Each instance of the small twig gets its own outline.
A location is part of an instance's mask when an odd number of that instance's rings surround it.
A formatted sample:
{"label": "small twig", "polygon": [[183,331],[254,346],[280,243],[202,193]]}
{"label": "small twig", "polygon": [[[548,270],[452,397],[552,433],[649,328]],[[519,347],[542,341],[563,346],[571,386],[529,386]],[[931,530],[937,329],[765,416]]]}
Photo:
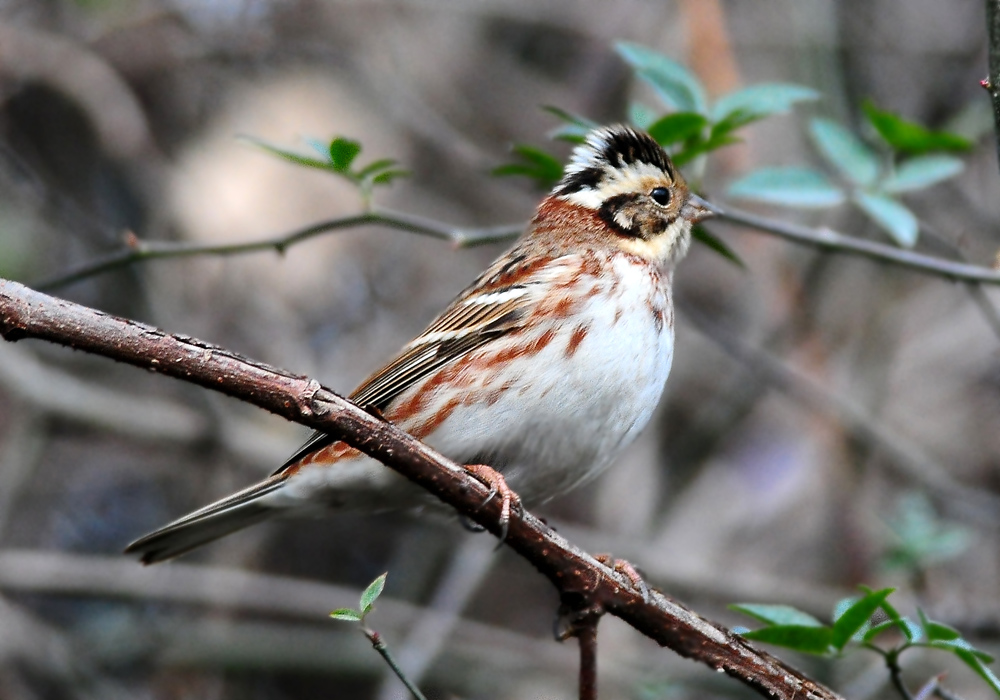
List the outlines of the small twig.
{"label": "small twig", "polygon": [[902,679],[902,670],[898,662],[899,652],[907,647],[903,647],[899,649],[893,649],[883,653],[886,665],[889,670],[892,684],[900,694],[904,700],[914,700],[913,696],[906,687]]}
{"label": "small twig", "polygon": [[[328,232],[370,225],[378,225],[446,241],[458,248],[512,240],[524,230],[524,224],[474,228],[455,227],[438,221],[387,210],[374,210],[362,214],[325,221],[281,235],[257,241],[231,244],[212,244],[171,241],[146,241],[133,239],[128,247],[96,258],[34,285],[38,290],[49,291],[131,264],[150,260],[204,255],[225,256],[267,251],[283,252],[292,245]],[[823,248],[835,252],[858,255],[958,281],[1000,285],[1000,271],[977,265],[952,261],[838,233],[826,228],[811,228],[770,219],[726,206],[711,204],[720,219],[746,226],[799,243]]]}
{"label": "small twig", "polygon": [[943,672],[930,678],[918,691],[914,697],[914,700],[928,700],[933,695],[938,688],[941,682],[948,673]]}
{"label": "small twig", "polygon": [[986,0],[985,5],[989,43],[989,67],[988,78],[982,82],[983,87],[989,92],[993,107],[998,159],[1000,165],[1000,0]]}
{"label": "small twig", "polygon": [[394,673],[410,692],[416,700],[426,700],[426,698],[416,685],[412,683],[396,662],[389,651],[388,647],[377,632],[366,627],[362,627],[362,630],[371,643],[373,647],[382,657]]}
{"label": "small twig", "polygon": [[228,256],[267,251],[282,253],[293,245],[328,232],[370,225],[378,225],[447,241],[458,247],[467,247],[513,239],[522,232],[523,224],[480,228],[468,228],[451,226],[432,220],[386,210],[375,210],[357,215],[324,221],[280,235],[256,241],[227,244],[195,243],[179,241],[148,241],[132,238],[125,248],[98,257],[58,275],[34,284],[36,289],[49,291],[63,287],[106,272],[136,263],[159,259],[199,256]]}
{"label": "small twig", "polygon": [[930,256],[880,243],[842,234],[827,228],[812,228],[770,219],[737,209],[712,203],[711,207],[720,219],[743,225],[799,243],[822,248],[829,251],[857,255],[943,277],[950,280],[1000,285],[1000,270]]}
{"label": "small twig", "polygon": [[598,696],[597,687],[597,627],[601,616],[596,613],[590,612],[579,617],[574,623],[571,634],[578,639],[580,652],[579,689],[579,700],[597,700]]}

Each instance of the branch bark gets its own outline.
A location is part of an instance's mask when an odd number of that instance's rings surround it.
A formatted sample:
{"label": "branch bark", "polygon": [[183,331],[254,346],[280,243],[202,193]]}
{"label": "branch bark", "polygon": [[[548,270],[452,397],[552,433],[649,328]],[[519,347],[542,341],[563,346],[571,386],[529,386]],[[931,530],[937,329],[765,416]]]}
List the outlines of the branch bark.
{"label": "branch bark", "polygon": [[[0,335],[8,341],[37,338],[89,352],[206,387],[244,401],[311,428],[324,431],[386,464],[495,534],[499,534],[499,499],[487,500],[489,490],[457,464],[433,452],[424,444],[306,377],[281,370],[193,338],[165,333],[161,330],[39,293],[15,282],[0,279]],[[834,700],[839,696],[717,624],[707,620],[659,592],[651,592],[648,600],[623,577],[571,544],[528,512],[511,516],[506,543],[545,575],[558,588],[564,605],[573,610],[599,609],[618,617],[662,645],[740,680],[768,698]]]}

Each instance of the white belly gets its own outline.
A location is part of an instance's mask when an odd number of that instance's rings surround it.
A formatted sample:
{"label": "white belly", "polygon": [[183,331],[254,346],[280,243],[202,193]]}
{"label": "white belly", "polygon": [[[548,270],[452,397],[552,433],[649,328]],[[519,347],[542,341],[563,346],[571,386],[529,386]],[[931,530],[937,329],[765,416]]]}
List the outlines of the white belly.
{"label": "white belly", "polygon": [[[488,386],[505,385],[505,390],[490,401],[478,401],[456,407],[425,440],[432,447],[461,464],[489,464],[503,473],[510,486],[528,504],[543,502],[601,473],[646,425],[658,402],[671,367],[673,347],[672,309],[668,291],[648,269],[620,258],[615,263],[620,278],[610,295],[592,296],[575,315],[531,330],[536,336],[555,328],[554,338],[536,354],[503,364]],[[428,502],[426,495],[394,472],[370,458],[363,457],[326,465],[311,465],[302,469],[284,488],[265,498],[275,506],[303,505],[303,501],[341,508],[369,510],[404,507]],[[588,330],[571,351],[574,330],[584,327]],[[448,394],[435,398],[439,406],[447,402]],[[599,283],[610,287],[608,279]]]}
{"label": "white belly", "polygon": [[[545,501],[601,473],[646,425],[658,403],[671,366],[673,347],[672,315],[665,290],[652,288],[651,279],[645,269],[621,261],[623,279],[614,298],[598,297],[589,300],[582,313],[559,324],[557,336],[537,354],[529,359],[530,367],[514,362],[501,373],[500,381],[513,385],[492,406],[481,403],[459,407],[426,441],[436,449],[460,463],[485,463],[500,469],[511,487],[529,503]],[[586,324],[589,330],[570,355],[569,347],[574,330]],[[663,323],[657,323],[650,302],[661,305]]]}

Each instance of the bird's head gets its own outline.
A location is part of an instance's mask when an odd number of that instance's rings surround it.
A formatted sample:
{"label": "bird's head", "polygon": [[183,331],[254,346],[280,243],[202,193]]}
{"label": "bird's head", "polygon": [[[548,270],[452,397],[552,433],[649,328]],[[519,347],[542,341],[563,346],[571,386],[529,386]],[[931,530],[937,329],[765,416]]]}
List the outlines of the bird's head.
{"label": "bird's head", "polygon": [[563,177],[554,189],[551,196],[595,212],[607,226],[614,243],[622,249],[659,265],[675,263],[684,256],[690,243],[692,225],[712,215],[712,211],[704,200],[690,192],[684,179],[659,144],[647,134],[622,124],[594,129],[574,151]]}

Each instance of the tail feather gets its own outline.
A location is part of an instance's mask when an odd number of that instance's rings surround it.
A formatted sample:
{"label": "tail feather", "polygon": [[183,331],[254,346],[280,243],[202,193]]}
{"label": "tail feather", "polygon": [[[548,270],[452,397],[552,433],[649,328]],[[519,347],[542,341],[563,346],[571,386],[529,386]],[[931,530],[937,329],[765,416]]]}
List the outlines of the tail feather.
{"label": "tail feather", "polygon": [[139,554],[142,564],[153,564],[178,556],[209,542],[266,519],[274,513],[274,508],[260,503],[260,498],[282,486],[287,478],[285,474],[276,474],[261,482],[191,513],[129,544],[124,551],[128,554]]}

